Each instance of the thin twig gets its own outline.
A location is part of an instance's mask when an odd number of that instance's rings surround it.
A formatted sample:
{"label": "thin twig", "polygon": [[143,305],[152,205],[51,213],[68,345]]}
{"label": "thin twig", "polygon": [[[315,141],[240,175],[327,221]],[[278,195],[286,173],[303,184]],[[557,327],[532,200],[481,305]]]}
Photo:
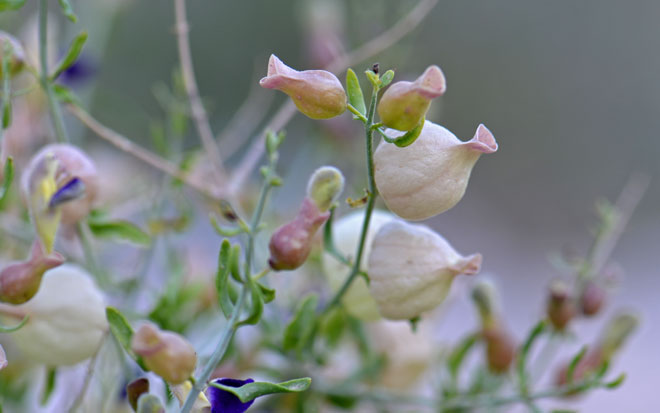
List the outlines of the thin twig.
{"label": "thin twig", "polygon": [[[405,17],[389,29],[378,36],[353,50],[342,55],[333,60],[326,68],[336,74],[351,65],[367,59],[391,46],[415,28],[438,2],[438,0],[421,0]],[[263,130],[257,137],[253,138],[253,142],[242,159],[237,166],[229,183],[227,194],[235,194],[244,184],[264,153],[264,141],[266,131],[278,131],[285,126],[296,112],[295,105],[288,99],[279,109]]]}
{"label": "thin twig", "polygon": [[92,378],[94,373],[94,369],[98,356],[106,338],[108,333],[106,331],[103,335],[98,348],[89,361],[87,366],[87,370],[84,378],[83,385],[74,402],[69,410],[69,413],[73,413],[79,408],[83,401],[89,387]]}
{"label": "thin twig", "polygon": [[253,133],[255,129],[261,122],[272,102],[275,95],[272,93],[264,93],[263,89],[259,84],[257,80],[261,75],[262,68],[261,59],[259,59],[259,65],[255,64],[255,73],[250,82],[251,86],[246,98],[222,131],[218,135],[218,141],[225,160],[229,158],[246,143],[246,138]]}
{"label": "thin twig", "polygon": [[620,237],[627,225],[634,211],[641,200],[649,185],[650,179],[647,175],[635,174],[630,177],[614,205],[615,210],[617,215],[615,223],[609,234],[598,246],[594,252],[591,267],[592,274],[598,274],[602,269],[611,255]]}
{"label": "thin twig", "polygon": [[195,77],[189,40],[189,25],[187,21],[186,13],[185,0],[174,0],[176,24],[175,29],[183,80],[190,104],[191,114],[208,157],[213,166],[218,179],[224,182],[225,173],[221,154],[210,126],[207,113],[202,103]]}
{"label": "thin twig", "polygon": [[67,108],[71,113],[96,134],[119,149],[133,156],[151,166],[171,176],[180,180],[203,195],[214,201],[222,202],[223,199],[209,191],[206,186],[192,179],[187,173],[171,162],[149,151],[134,143],[128,138],[101,124],[88,113],[81,108],[73,105],[68,105]]}

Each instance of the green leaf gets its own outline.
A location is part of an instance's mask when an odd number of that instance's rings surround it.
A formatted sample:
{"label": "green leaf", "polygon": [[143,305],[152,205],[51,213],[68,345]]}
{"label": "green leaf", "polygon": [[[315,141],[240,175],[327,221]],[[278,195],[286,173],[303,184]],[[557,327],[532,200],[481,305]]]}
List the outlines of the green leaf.
{"label": "green leaf", "polygon": [[60,84],[52,84],[53,92],[55,93],[55,97],[61,102],[67,104],[71,104],[77,106],[81,106],[81,102],[79,98],[67,87]]}
{"label": "green leaf", "polygon": [[311,378],[306,377],[279,383],[259,382],[247,383],[240,387],[233,387],[227,386],[217,383],[210,383],[210,385],[217,388],[230,393],[239,398],[241,402],[246,403],[258,397],[271,394],[284,393],[301,392],[307,390],[311,384]]}
{"label": "green leaf", "polygon": [[4,169],[3,175],[4,179],[1,187],[0,188],[0,203],[4,202],[4,201],[8,194],[13,180],[14,171],[13,166],[13,157],[8,157],[5,164]]}
{"label": "green leaf", "polygon": [[251,301],[250,312],[247,318],[237,323],[237,326],[246,325],[255,325],[260,321],[264,306],[263,299],[260,288],[252,279],[248,277],[248,282],[251,294]]}
{"label": "green leaf", "polygon": [[221,236],[226,237],[233,237],[239,235],[245,231],[240,227],[230,228],[224,228],[217,222],[217,218],[212,214],[210,214],[209,217],[211,223],[216,232]]}
{"label": "green leaf", "polygon": [[165,413],[165,409],[162,404],[159,398],[152,394],[148,394],[144,393],[146,394],[142,394],[138,400],[138,403],[136,413]]}
{"label": "green leaf", "polygon": [[58,78],[60,74],[73,65],[78,58],[88,37],[87,31],[83,31],[75,37],[70,45],[66,55],[63,58],[57,65],[55,70],[51,76],[51,80],[54,80]]}
{"label": "green leaf", "polygon": [[379,90],[378,89],[380,82],[379,76],[371,70],[368,70],[364,72],[375,90]]}
{"label": "green leaf", "polygon": [[395,74],[393,70],[387,70],[380,79],[380,87],[383,88],[387,86],[391,83],[393,79]]}
{"label": "green leaf", "polygon": [[568,367],[566,378],[566,383],[570,384],[573,382],[575,371],[579,363],[584,357],[587,351],[587,347],[583,346],[580,350],[571,360]]}
{"label": "green leaf", "polygon": [[611,381],[607,383],[605,383],[605,388],[610,389],[615,389],[621,386],[625,380],[626,379],[626,375],[625,373],[621,373],[618,377]]}
{"label": "green leaf", "polygon": [[347,92],[349,103],[363,115],[367,114],[366,113],[366,107],[362,90],[357,77],[354,71],[349,68],[346,74],[346,82]]}
{"label": "green leaf", "polygon": [[521,391],[527,391],[527,383],[528,379],[527,370],[527,362],[529,354],[533,345],[545,330],[546,331],[547,326],[546,322],[542,320],[534,326],[534,327],[530,332],[522,347],[517,360],[517,368],[518,378],[520,382]]}
{"label": "green leaf", "polygon": [[0,12],[2,11],[13,10],[17,10],[21,8],[25,3],[26,0],[0,0]]}
{"label": "green leaf", "polygon": [[72,7],[69,1],[70,0],[59,0],[59,3],[63,13],[71,22],[76,23],[77,21],[77,17],[73,11]]}
{"label": "green leaf", "polygon": [[315,294],[310,294],[300,303],[296,312],[293,318],[286,328],[284,333],[283,346],[284,350],[296,350],[301,353],[313,335],[316,325],[316,310],[318,303],[318,296]]}
{"label": "green leaf", "polygon": [[217,291],[219,304],[223,313],[228,320],[230,318],[234,307],[231,300],[229,292],[229,263],[231,252],[231,243],[226,239],[222,241],[218,259],[218,268],[216,276],[216,289]]}
{"label": "green leaf", "polygon": [[115,308],[110,306],[106,308],[106,318],[109,324],[110,330],[117,341],[120,345],[129,355],[132,359],[137,360],[137,355],[131,350],[131,341],[134,331],[123,315]]}
{"label": "green leaf", "polygon": [[233,279],[241,284],[243,281],[241,277],[240,262],[241,248],[239,244],[235,244],[232,248],[230,257],[229,262],[229,268]]}
{"label": "green leaf", "polygon": [[325,336],[329,346],[333,347],[338,344],[346,328],[347,324],[346,314],[340,305],[329,312],[322,320],[321,332]]}
{"label": "green leaf", "polygon": [[151,242],[150,236],[138,227],[130,222],[122,220],[114,221],[102,221],[91,219],[89,219],[88,222],[91,232],[98,238],[116,240],[114,241],[126,242],[140,246],[149,246]]}
{"label": "green leaf", "polygon": [[478,334],[471,334],[462,340],[454,349],[449,356],[447,362],[449,371],[453,377],[457,377],[461,366],[467,355],[471,349],[473,349],[478,340],[479,336]]}
{"label": "green leaf", "polygon": [[30,316],[26,315],[17,325],[12,327],[8,327],[0,325],[0,333],[9,333],[14,332],[18,330],[24,326],[27,322]]}
{"label": "green leaf", "polygon": [[394,138],[387,136],[384,132],[379,129],[378,130],[381,135],[386,142],[395,144],[398,147],[406,147],[412,144],[420,135],[422,131],[425,121],[424,117],[421,122],[417,126],[400,137]]}
{"label": "green leaf", "polygon": [[5,103],[3,110],[2,119],[2,125],[3,129],[8,129],[11,124],[12,116],[12,105],[11,100],[7,100]]}
{"label": "green leaf", "polygon": [[279,147],[283,141],[285,136],[283,132],[278,133],[276,134],[271,131],[266,131],[266,147],[267,153],[271,156],[276,155]]}
{"label": "green leaf", "polygon": [[260,289],[261,293],[264,303],[269,303],[275,299],[276,293],[275,289],[270,288],[258,282],[256,284]]}
{"label": "green leaf", "polygon": [[40,403],[42,407],[47,403],[55,387],[56,375],[56,370],[54,367],[50,367],[47,369],[46,382],[43,391]]}

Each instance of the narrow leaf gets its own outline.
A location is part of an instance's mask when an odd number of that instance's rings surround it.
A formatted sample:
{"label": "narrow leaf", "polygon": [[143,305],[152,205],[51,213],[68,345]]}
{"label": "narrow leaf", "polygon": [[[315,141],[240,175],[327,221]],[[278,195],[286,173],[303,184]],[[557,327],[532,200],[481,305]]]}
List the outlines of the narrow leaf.
{"label": "narrow leaf", "polygon": [[234,307],[230,298],[229,291],[229,262],[231,251],[231,244],[226,238],[222,243],[219,254],[218,263],[218,268],[216,276],[216,287],[220,308],[227,319],[230,319]]}
{"label": "narrow leaf", "polygon": [[244,232],[242,228],[238,227],[232,228],[225,228],[221,226],[218,222],[216,217],[212,213],[209,217],[211,223],[214,229],[220,236],[227,237],[233,237],[240,234]]}
{"label": "narrow leaf", "polygon": [[2,117],[2,125],[3,129],[8,129],[11,124],[12,116],[12,105],[11,100],[7,100],[4,107]]}
{"label": "narrow leaf", "polygon": [[246,403],[258,397],[271,394],[284,393],[301,392],[307,390],[311,384],[311,378],[306,377],[279,383],[259,382],[248,383],[240,387],[232,387],[213,382],[209,385],[233,394],[241,400],[241,402]]}
{"label": "narrow leaf", "polygon": [[393,70],[387,70],[383,75],[380,80],[380,87],[383,88],[387,86],[391,83],[393,79],[395,74]]}
{"label": "narrow leaf", "polygon": [[131,341],[133,333],[133,329],[122,314],[114,307],[106,307],[106,317],[109,324],[110,330],[120,346],[134,359],[138,358],[131,348]]}
{"label": "narrow leaf", "polygon": [[78,58],[88,37],[87,31],[83,31],[75,37],[70,45],[66,55],[63,58],[57,65],[55,70],[51,76],[51,80],[58,79],[59,75],[72,66]]}
{"label": "narrow leaf", "polygon": [[367,114],[366,113],[366,107],[362,90],[357,77],[354,71],[349,68],[346,74],[346,82],[347,92],[349,103],[363,115]]}
{"label": "narrow leaf", "polygon": [[239,244],[235,244],[232,248],[230,257],[229,262],[229,268],[233,279],[241,284],[243,281],[241,277],[240,265],[240,261],[241,249]]}
{"label": "narrow leaf", "polygon": [[12,327],[8,327],[1,325],[0,326],[0,333],[9,333],[14,332],[18,330],[24,326],[27,322],[30,316],[26,315],[17,325]]}
{"label": "narrow leaf", "polygon": [[60,102],[67,104],[71,104],[77,106],[81,106],[81,102],[79,98],[68,88],[60,84],[52,85],[55,96]]}
{"label": "narrow leaf", "polygon": [[151,237],[138,227],[130,222],[122,220],[114,221],[107,221],[87,220],[91,231],[95,236],[99,238],[131,243],[140,246],[149,246],[151,242]]}
{"label": "narrow leaf", "polygon": [[13,166],[13,157],[8,157],[5,164],[4,168],[3,177],[3,182],[0,188],[0,203],[4,202],[4,201],[8,194],[13,180],[14,171]]}
{"label": "narrow leaf", "polygon": [[257,282],[256,284],[260,289],[261,293],[264,303],[269,303],[275,299],[276,293],[275,289],[270,288],[262,284]]}
{"label": "narrow leaf", "polygon": [[609,389],[615,389],[621,386],[625,380],[626,379],[626,375],[625,373],[621,373],[618,377],[611,381],[607,383],[605,383],[605,387]]}
{"label": "narrow leaf", "polygon": [[386,142],[395,144],[398,147],[406,147],[412,144],[420,135],[422,131],[425,119],[421,119],[423,120],[413,129],[407,132],[403,135],[399,137],[395,138],[390,137],[384,133],[381,129],[377,129],[381,135]]}
{"label": "narrow leaf", "polygon": [[259,286],[253,281],[250,279],[248,280],[249,286],[251,293],[251,301],[250,312],[247,318],[237,323],[237,326],[244,325],[255,325],[260,321],[264,306],[263,299]]}
{"label": "narrow leaf", "polygon": [[453,377],[457,377],[461,366],[467,355],[471,349],[473,349],[478,340],[479,335],[475,334],[471,334],[462,340],[459,344],[451,353],[448,358],[447,364],[450,372]]}
{"label": "narrow leaf", "polygon": [[26,0],[0,0],[0,12],[10,10],[18,10],[24,5]]}
{"label": "narrow leaf", "polygon": [[286,327],[284,334],[283,346],[284,350],[291,350],[295,349],[301,351],[312,334],[315,328],[316,318],[316,310],[318,303],[318,296],[313,293],[304,299],[300,304],[292,320]]}
{"label": "narrow leaf", "polygon": [[566,383],[570,384],[573,382],[575,371],[579,363],[584,357],[587,351],[587,347],[585,345],[571,360],[568,367],[566,378]]}
{"label": "narrow leaf", "polygon": [[72,7],[69,1],[70,0],[59,0],[59,3],[63,13],[70,21],[76,23],[77,21],[77,17],[73,11]]}

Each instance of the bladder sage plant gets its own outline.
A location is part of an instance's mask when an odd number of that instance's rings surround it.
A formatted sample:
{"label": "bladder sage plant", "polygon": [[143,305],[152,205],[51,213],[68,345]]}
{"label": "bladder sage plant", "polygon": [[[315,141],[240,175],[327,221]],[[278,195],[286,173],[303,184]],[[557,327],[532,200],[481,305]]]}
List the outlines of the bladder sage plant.
{"label": "bladder sage plant", "polygon": [[[274,54],[263,65],[259,86],[288,94],[287,101],[239,161],[230,163],[215,137],[194,76],[184,0],[173,0],[179,60],[171,86],[157,92],[166,101],[163,120],[152,125],[155,150],[148,149],[95,120],[68,82],[85,57],[86,31],[72,38],[66,52],[55,62],[47,51],[60,47],[49,34],[49,0],[27,0],[36,6],[38,41],[35,45],[0,31],[0,124],[1,156],[0,212],[2,216],[0,286],[0,342],[0,401],[5,411],[240,413],[247,411],[510,411],[515,405],[541,412],[539,404],[622,384],[623,378],[608,375],[612,360],[639,322],[634,314],[619,314],[607,325],[601,338],[575,355],[552,366],[555,345],[566,342],[576,318],[597,316],[608,302],[602,256],[631,212],[607,204],[599,209],[601,224],[591,253],[549,286],[544,317],[525,334],[511,330],[495,284],[477,273],[488,266],[488,258],[468,248],[459,252],[431,226],[410,222],[427,219],[457,206],[465,193],[478,158],[499,150],[493,132],[479,124],[473,138],[464,142],[430,116],[429,107],[446,91],[446,77],[434,62],[415,79],[399,79],[387,62],[356,71],[347,66],[370,59],[411,30],[435,2],[422,0],[401,23],[358,50],[335,56],[326,69],[293,70]],[[316,166],[304,190],[280,173],[280,152],[289,151],[283,128],[295,109],[312,119],[350,118],[360,126],[364,156],[358,174],[346,175],[334,166]],[[475,279],[471,296],[480,321],[466,337],[446,337],[454,343],[442,352],[434,341],[435,310],[445,304],[456,278]],[[69,134],[64,111],[116,148],[164,174],[158,182],[148,181],[146,193],[120,192],[141,185],[131,167],[104,168],[104,154]],[[295,208],[278,214],[270,203],[271,193],[284,185]],[[191,124],[202,148],[189,157],[182,148]],[[258,193],[245,182],[264,153]],[[0,0],[0,11],[10,13],[22,8],[26,0]],[[58,0],[61,13],[73,23],[78,19],[69,0]],[[541,388],[535,373],[538,369],[555,371],[552,382]],[[203,240],[189,231],[193,221],[205,222],[210,217]],[[202,258],[204,247],[217,253],[210,264]],[[365,188],[356,199],[344,199],[357,188]],[[541,340],[550,351],[537,352]],[[120,212],[131,206],[140,213]]]}

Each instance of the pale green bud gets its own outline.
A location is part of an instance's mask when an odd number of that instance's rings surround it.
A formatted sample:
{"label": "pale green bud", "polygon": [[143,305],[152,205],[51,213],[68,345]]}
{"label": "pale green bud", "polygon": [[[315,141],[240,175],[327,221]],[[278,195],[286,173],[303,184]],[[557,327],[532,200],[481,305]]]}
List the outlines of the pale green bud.
{"label": "pale green bud", "polygon": [[343,190],[344,184],[344,177],[340,170],[331,166],[324,166],[317,169],[309,179],[307,189],[307,196],[314,201],[321,212],[327,211],[337,199]]}

